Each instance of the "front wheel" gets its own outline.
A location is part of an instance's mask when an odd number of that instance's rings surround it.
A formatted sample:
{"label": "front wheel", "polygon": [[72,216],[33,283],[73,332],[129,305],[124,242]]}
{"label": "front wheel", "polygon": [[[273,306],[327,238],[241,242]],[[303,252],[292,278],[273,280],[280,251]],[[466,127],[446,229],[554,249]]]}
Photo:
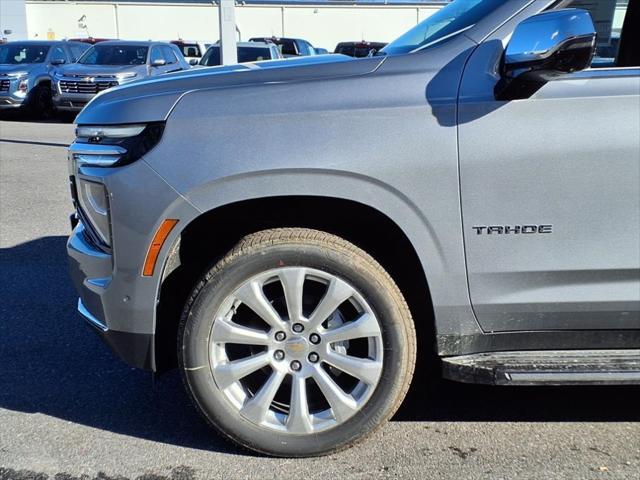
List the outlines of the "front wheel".
{"label": "front wheel", "polygon": [[391,278],[373,258],[347,241],[327,233],[305,229],[274,229],[247,236],[209,271],[193,291],[182,318],[178,342],[181,371],[188,391],[196,407],[212,426],[240,445],[259,452],[281,456],[305,456],[322,455],[349,447],[372,432],[396,411],[408,390],[415,363],[416,337],[410,313],[401,293]]}
{"label": "front wheel", "polygon": [[30,119],[41,119],[51,117],[54,111],[52,99],[51,87],[45,83],[41,83],[33,88],[28,94],[25,105],[23,106],[26,117]]}

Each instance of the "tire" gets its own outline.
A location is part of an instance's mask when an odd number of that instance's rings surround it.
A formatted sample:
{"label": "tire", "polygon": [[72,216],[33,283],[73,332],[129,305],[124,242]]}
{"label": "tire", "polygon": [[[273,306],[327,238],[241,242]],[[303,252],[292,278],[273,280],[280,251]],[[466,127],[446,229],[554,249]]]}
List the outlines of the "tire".
{"label": "tire", "polygon": [[[352,244],[336,236],[313,230],[288,228],[262,231],[245,237],[204,276],[194,289],[183,312],[178,337],[178,358],[186,389],[194,405],[211,425],[229,439],[250,450],[276,456],[298,457],[324,455],[347,448],[371,434],[395,413],[407,393],[415,366],[416,336],[410,312],[400,291],[392,279],[372,257]],[[244,377],[246,363],[255,361],[259,368]],[[229,333],[239,325],[250,328],[252,332]]]}
{"label": "tire", "polygon": [[33,88],[28,94],[24,111],[25,116],[30,119],[38,119],[50,117],[53,113],[53,105],[50,85],[41,83]]}

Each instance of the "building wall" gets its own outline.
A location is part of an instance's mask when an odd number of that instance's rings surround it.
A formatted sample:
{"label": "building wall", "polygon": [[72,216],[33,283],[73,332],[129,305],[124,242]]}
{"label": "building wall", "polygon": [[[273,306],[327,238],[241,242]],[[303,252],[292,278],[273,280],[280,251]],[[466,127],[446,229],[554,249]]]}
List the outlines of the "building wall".
{"label": "building wall", "polygon": [[0,40],[11,40],[25,38],[27,35],[27,27],[25,11],[25,0],[0,0]]}
{"label": "building wall", "polygon": [[[128,4],[107,2],[75,3],[66,1],[54,2],[40,2],[35,0],[26,2],[28,38],[64,38],[82,36],[103,37],[107,38],[168,40],[177,38],[214,41],[218,39],[218,8],[212,5],[184,4]],[[332,50],[338,42],[364,40],[389,42],[440,8],[439,6],[401,6],[397,5],[377,6],[238,5],[236,9],[236,21],[243,40],[256,36],[291,36],[305,38],[316,46]]]}

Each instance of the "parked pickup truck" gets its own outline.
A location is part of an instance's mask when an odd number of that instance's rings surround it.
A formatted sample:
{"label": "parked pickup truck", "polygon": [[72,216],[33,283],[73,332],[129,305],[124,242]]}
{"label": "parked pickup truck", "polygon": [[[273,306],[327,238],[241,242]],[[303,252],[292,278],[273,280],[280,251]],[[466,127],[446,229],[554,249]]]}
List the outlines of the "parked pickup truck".
{"label": "parked pickup truck", "polygon": [[[225,66],[179,73],[117,87],[96,97],[78,116],[77,138],[69,150],[71,184],[76,211],[68,246],[71,274],[79,294],[78,311],[128,364],[158,372],[178,366],[196,409],[223,435],[252,450],[282,456],[321,455],[348,447],[379,428],[398,409],[412,381],[440,375],[455,381],[497,385],[640,384],[640,97],[639,2],[619,1],[608,10],[592,2],[544,0],[455,0],[371,57],[358,59],[330,55],[264,62],[264,67]],[[598,50],[621,28],[617,52],[611,62],[598,62]]]}

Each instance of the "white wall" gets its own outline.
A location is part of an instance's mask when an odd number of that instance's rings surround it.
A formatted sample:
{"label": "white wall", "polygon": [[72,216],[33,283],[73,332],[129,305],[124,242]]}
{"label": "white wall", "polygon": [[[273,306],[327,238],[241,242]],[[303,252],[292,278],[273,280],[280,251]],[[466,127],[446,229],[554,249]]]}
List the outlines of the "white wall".
{"label": "white wall", "polygon": [[[130,39],[148,39],[167,40],[179,38],[205,40],[218,40],[218,8],[211,5],[175,4],[121,4],[105,3],[41,2],[33,0],[27,2],[27,22],[29,38],[45,38],[53,36],[58,39],[69,37],[84,36]],[[437,10],[439,6],[357,6],[241,5],[236,8],[236,21],[244,40],[254,36],[289,36],[305,38],[316,46],[333,50],[337,42],[363,40],[389,42]],[[84,14],[86,30],[79,28],[78,21]]]}
{"label": "white wall", "polygon": [[[25,9],[25,0],[0,0],[0,39],[12,40],[16,39],[27,38],[26,10]],[[10,34],[4,32],[11,30]]]}

